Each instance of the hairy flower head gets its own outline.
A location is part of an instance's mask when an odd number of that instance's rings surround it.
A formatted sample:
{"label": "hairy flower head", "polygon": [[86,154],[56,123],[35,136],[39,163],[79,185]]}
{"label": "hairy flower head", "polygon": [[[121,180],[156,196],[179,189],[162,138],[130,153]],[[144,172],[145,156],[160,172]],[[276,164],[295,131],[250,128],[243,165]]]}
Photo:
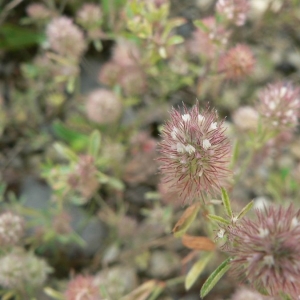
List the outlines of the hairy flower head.
{"label": "hairy flower head", "polygon": [[67,57],[71,57],[77,59],[82,55],[86,48],[86,46],[83,33],[78,26],[73,23],[72,19],[62,16],[52,20],[47,27],[46,33],[49,44],[51,49],[55,51],[59,54]]}
{"label": "hairy flower head", "polygon": [[289,294],[294,299],[299,299],[300,291],[300,278],[300,210],[295,210],[292,205],[287,208],[271,206],[262,210],[256,210],[256,220],[251,220],[247,218],[242,219],[238,225],[228,229],[228,236],[230,243],[226,247],[226,251],[234,256],[231,262],[233,274],[241,281],[247,282],[255,289],[273,296],[277,296],[281,293]]}
{"label": "hairy flower head", "polygon": [[3,247],[15,246],[19,243],[24,234],[24,222],[23,218],[16,214],[12,212],[8,211],[9,212],[5,212],[0,215],[0,246]]}
{"label": "hairy flower head", "polygon": [[99,289],[94,283],[94,277],[90,276],[88,276],[78,275],[78,276],[71,280],[68,285],[65,294],[66,300],[101,300],[101,298],[99,294]]}
{"label": "hairy flower head", "polygon": [[259,95],[259,100],[257,104],[257,110],[260,114],[265,125],[270,128],[280,131],[283,131],[287,129],[292,129],[296,127],[298,123],[298,119],[300,103],[300,92],[299,88],[294,88],[291,83],[277,82],[279,83],[270,84],[264,89],[263,89]]}
{"label": "hairy flower head", "polygon": [[251,50],[247,45],[239,44],[225,53],[220,59],[219,64],[219,71],[224,73],[227,79],[239,80],[249,75],[253,70],[255,64],[255,60],[253,54]]}
{"label": "hairy flower head", "polygon": [[241,26],[245,24],[247,14],[250,8],[248,0],[218,0],[217,4],[216,5],[216,11],[220,14],[224,16],[230,21],[236,25]]}
{"label": "hairy flower head", "polygon": [[200,113],[198,105],[194,105],[190,112],[184,106],[184,115],[174,109],[171,111],[171,118],[165,125],[162,134],[163,139],[160,145],[162,157],[159,159],[162,163],[160,169],[163,176],[163,182],[168,183],[170,188],[178,193],[183,200],[191,201],[198,197],[204,198],[205,195],[209,194],[216,195],[224,183],[225,178],[231,173],[228,168],[228,164],[230,157],[230,146],[228,138],[224,134],[225,130],[218,118],[216,111],[208,109]]}

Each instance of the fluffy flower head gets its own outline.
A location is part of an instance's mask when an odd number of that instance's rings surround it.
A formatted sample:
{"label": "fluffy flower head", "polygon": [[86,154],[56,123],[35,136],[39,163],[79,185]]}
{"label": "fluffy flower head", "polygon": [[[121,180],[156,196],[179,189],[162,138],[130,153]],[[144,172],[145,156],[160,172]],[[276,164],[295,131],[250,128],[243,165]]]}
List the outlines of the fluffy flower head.
{"label": "fluffy flower head", "polygon": [[72,20],[66,17],[62,16],[54,19],[48,24],[46,32],[47,38],[49,42],[51,49],[62,55],[67,57],[78,58],[82,55],[86,48],[86,46],[83,33],[78,26],[75,25]]}
{"label": "fluffy flower head", "polygon": [[249,282],[252,287],[259,291],[266,292],[272,296],[278,296],[281,292],[289,295],[295,299],[299,299],[300,291],[300,246],[299,242],[300,238],[300,210],[296,211],[292,205],[288,208],[270,206],[262,210],[256,210],[256,221],[245,218],[235,227],[229,228],[228,237],[231,242],[229,247],[226,251],[235,256],[231,262],[233,273],[239,280]]}
{"label": "fluffy flower head", "polygon": [[100,124],[105,124],[114,122],[120,116],[122,109],[122,104],[120,100],[114,92],[104,89],[100,88],[91,92],[88,97],[86,104],[86,109],[87,115],[89,119]]}
{"label": "fluffy flower head", "polygon": [[70,281],[67,287],[67,289],[65,293],[66,300],[101,300],[99,293],[99,289],[94,283],[94,278],[91,276],[85,276],[79,275]]}
{"label": "fluffy flower head", "polygon": [[216,11],[222,15],[223,15],[229,20],[235,24],[235,25],[240,26],[244,25],[246,20],[246,17],[250,7],[249,6],[248,0],[218,0],[217,4],[216,5]]}
{"label": "fluffy flower head", "polygon": [[225,130],[218,118],[216,112],[208,109],[200,113],[198,105],[194,105],[190,112],[184,107],[184,115],[174,109],[171,111],[171,118],[164,127],[162,134],[163,139],[160,145],[162,157],[159,159],[162,163],[160,168],[163,176],[163,182],[168,183],[169,187],[180,195],[183,201],[187,200],[191,201],[198,197],[204,198],[206,194],[216,195],[224,183],[224,179],[231,173],[228,168],[228,164],[230,157],[230,148],[229,141],[224,133]]}
{"label": "fluffy flower head", "polygon": [[24,232],[24,220],[20,216],[8,211],[9,212],[2,213],[0,216],[0,245],[1,247],[5,247],[17,245],[23,236]]}
{"label": "fluffy flower head", "polygon": [[267,126],[280,131],[291,128],[295,128],[298,122],[299,109],[300,105],[300,91],[298,88],[294,88],[291,83],[285,83],[279,82],[277,83],[268,85],[264,90],[262,90],[259,96],[259,101],[257,109],[261,115],[264,122]]}
{"label": "fluffy flower head", "polygon": [[219,62],[219,68],[220,72],[224,72],[227,79],[238,80],[242,79],[248,75],[253,71],[255,60],[251,50],[248,46],[240,44],[230,50],[222,56]]}

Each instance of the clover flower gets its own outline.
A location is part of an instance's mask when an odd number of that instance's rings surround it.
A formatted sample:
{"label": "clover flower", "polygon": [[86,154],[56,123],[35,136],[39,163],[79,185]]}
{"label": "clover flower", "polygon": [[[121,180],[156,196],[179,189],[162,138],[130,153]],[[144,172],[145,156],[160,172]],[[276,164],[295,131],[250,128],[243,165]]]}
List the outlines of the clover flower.
{"label": "clover flower", "polygon": [[225,53],[220,59],[219,64],[219,71],[224,72],[227,79],[238,80],[243,78],[247,76],[252,72],[254,67],[255,61],[253,54],[250,48],[245,45],[239,44]]}
{"label": "clover flower", "polygon": [[300,210],[295,210],[292,204],[287,208],[271,206],[262,210],[256,210],[256,220],[251,220],[247,218],[242,219],[236,226],[228,228],[228,235],[229,241],[225,251],[234,256],[231,262],[233,275],[239,280],[243,282],[248,282],[252,287],[261,292],[267,293],[271,296],[278,296],[282,293],[288,294],[294,299],[299,299],[300,291],[300,278]]}
{"label": "clover flower", "polygon": [[193,33],[191,38],[187,40],[186,45],[188,52],[194,56],[201,55],[209,59],[214,59],[220,52],[224,50],[225,46],[227,45],[228,39],[230,35],[230,32],[216,22],[216,19],[210,15],[202,20],[203,28],[197,27]]}
{"label": "clover flower", "polygon": [[83,33],[78,26],[74,24],[72,20],[67,17],[63,16],[54,19],[48,24],[46,32],[47,38],[51,49],[55,51],[59,54],[67,57],[71,57],[74,59],[78,59],[82,55],[86,48],[86,44],[85,42]]}
{"label": "clover flower", "polygon": [[169,189],[177,192],[182,199],[190,202],[198,197],[204,198],[205,195],[213,195],[218,194],[230,172],[228,168],[228,164],[230,157],[230,146],[229,141],[224,133],[225,129],[222,125],[223,122],[218,119],[217,112],[208,108],[204,111],[200,113],[198,105],[194,105],[190,112],[184,106],[184,115],[174,109],[171,111],[171,118],[165,125],[162,134],[162,141],[160,144],[160,151],[162,155],[159,160],[163,163],[160,168],[163,178],[163,182],[169,184]]}
{"label": "clover flower", "polygon": [[225,16],[228,20],[232,21],[235,25],[240,26],[244,25],[246,21],[246,17],[250,7],[249,4],[248,0],[218,0],[217,4],[216,5],[216,11],[220,14]]}
{"label": "clover flower", "polygon": [[78,10],[76,20],[81,26],[88,30],[96,27],[96,28],[101,24],[102,20],[102,13],[101,8],[97,5],[93,3],[86,3]]}
{"label": "clover flower", "polygon": [[275,298],[262,295],[256,291],[250,289],[245,287],[241,287],[234,293],[231,299],[232,300],[275,300]]}
{"label": "clover flower", "polygon": [[26,8],[27,15],[34,20],[38,21],[45,20],[49,19],[53,14],[53,12],[47,8],[44,4],[38,3],[33,3],[29,5]]}
{"label": "clover flower", "polygon": [[94,281],[94,277],[90,276],[88,276],[78,275],[78,276],[71,280],[68,284],[67,289],[65,293],[66,300],[101,300],[101,298],[99,292],[99,288],[95,285]]}
{"label": "clover flower", "polygon": [[93,91],[88,95],[86,105],[86,110],[87,116],[90,120],[100,124],[105,124],[114,122],[120,115],[122,111],[122,104],[120,100],[114,92],[108,90],[100,88]]}
{"label": "clover flower", "polygon": [[13,251],[0,258],[0,285],[6,288],[13,289],[22,289],[26,287],[36,288],[41,286],[46,280],[48,275],[52,270],[44,260],[36,257],[33,253],[26,252],[22,249],[16,248]]}
{"label": "clover flower", "polygon": [[235,111],[234,112],[232,116],[233,120],[233,121],[237,127],[239,129],[243,131],[251,130],[253,131],[257,128],[258,124],[259,116],[258,112],[253,108],[250,106],[241,106]]}
{"label": "clover flower", "polygon": [[278,83],[269,84],[265,89],[263,89],[259,95],[259,100],[257,104],[257,109],[260,114],[265,125],[270,128],[275,130],[282,131],[295,128],[298,123],[298,119],[300,103],[300,92],[299,88],[294,88],[291,83],[276,82]]}
{"label": "clover flower", "polygon": [[20,241],[23,236],[24,232],[24,222],[23,218],[16,214],[9,211],[5,212],[0,215],[0,246],[3,247],[7,247],[17,245]]}

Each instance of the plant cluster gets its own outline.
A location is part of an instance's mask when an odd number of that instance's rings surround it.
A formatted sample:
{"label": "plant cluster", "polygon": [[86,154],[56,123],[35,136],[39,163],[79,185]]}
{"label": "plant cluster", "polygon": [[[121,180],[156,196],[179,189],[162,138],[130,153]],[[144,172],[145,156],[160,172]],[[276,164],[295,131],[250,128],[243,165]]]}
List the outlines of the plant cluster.
{"label": "plant cluster", "polygon": [[300,201],[300,143],[298,129],[300,98],[298,35],[294,25],[299,22],[300,9],[298,0],[222,0],[192,1],[192,12],[179,0],[132,0],[72,1],[45,0],[34,2],[18,1],[0,2],[0,163],[1,169],[0,196],[0,299],[113,300],[166,300],[204,297],[208,300],[300,300]]}

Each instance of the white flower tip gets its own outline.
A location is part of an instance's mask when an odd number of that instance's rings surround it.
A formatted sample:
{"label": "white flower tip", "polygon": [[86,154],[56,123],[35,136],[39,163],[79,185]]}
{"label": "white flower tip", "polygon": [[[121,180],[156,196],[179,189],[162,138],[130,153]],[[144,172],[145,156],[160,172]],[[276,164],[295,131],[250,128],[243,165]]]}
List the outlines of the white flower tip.
{"label": "white flower tip", "polygon": [[210,148],[211,146],[211,144],[209,140],[208,139],[204,139],[206,140],[203,140],[203,148],[206,150]]}
{"label": "white flower tip", "polygon": [[183,116],[182,114],[182,118],[184,122],[186,122],[190,120],[191,118],[192,117],[188,114],[184,114]]}

